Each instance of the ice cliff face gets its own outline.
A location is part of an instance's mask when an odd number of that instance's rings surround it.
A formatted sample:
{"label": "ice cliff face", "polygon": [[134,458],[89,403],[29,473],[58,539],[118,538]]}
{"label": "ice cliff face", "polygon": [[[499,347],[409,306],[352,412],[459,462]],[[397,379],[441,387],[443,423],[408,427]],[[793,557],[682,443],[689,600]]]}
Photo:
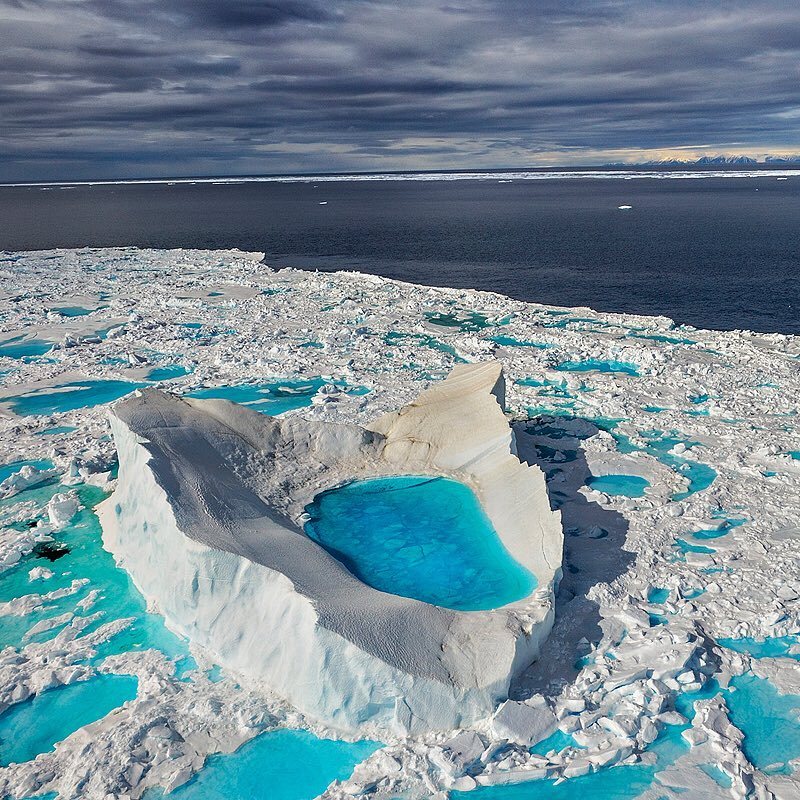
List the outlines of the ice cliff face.
{"label": "ice cliff face", "polygon": [[[379,418],[370,427],[269,417],[227,401],[182,399],[150,389],[113,406],[112,425],[120,459],[119,484],[102,509],[104,543],[170,625],[248,681],[265,683],[310,716],[346,731],[391,730],[399,733],[458,727],[486,716],[507,694],[511,678],[535,659],[552,626],[554,589],[561,574],[562,532],[558,513],[550,510],[542,471],[520,463],[502,407],[504,386],[501,368],[497,363],[458,365],[448,377],[399,411]],[[471,486],[509,553],[536,576],[537,588],[530,596],[494,611],[459,612],[379,591],[363,583],[302,531],[303,508],[322,490],[358,478],[405,474],[445,475]]]}

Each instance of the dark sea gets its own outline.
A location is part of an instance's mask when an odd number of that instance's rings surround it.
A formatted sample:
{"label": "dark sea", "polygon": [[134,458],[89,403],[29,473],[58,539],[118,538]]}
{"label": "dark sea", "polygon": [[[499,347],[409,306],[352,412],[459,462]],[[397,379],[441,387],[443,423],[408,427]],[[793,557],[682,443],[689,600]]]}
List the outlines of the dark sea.
{"label": "dark sea", "polygon": [[657,179],[575,178],[504,181],[502,175],[480,180],[417,180],[144,184],[0,187],[0,250],[24,250],[63,247],[139,246],[157,248],[237,248],[266,252],[266,264],[321,270],[354,269],[423,284],[484,289],[527,301],[569,306],[580,305],[603,311],[667,316],[698,327],[800,333],[800,176],[717,177]]}

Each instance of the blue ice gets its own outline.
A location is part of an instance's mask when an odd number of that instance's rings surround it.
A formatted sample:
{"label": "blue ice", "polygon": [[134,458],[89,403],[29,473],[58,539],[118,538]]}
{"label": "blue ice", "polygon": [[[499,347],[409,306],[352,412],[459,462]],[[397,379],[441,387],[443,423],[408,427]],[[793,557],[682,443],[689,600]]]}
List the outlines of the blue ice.
{"label": "blue ice", "polygon": [[473,493],[465,484],[442,477],[400,476],[356,481],[320,494],[306,509],[311,518],[306,525],[308,535],[323,546],[361,580],[379,590],[458,610],[477,610],[497,608],[527,596],[536,586],[536,578],[510,556]]}

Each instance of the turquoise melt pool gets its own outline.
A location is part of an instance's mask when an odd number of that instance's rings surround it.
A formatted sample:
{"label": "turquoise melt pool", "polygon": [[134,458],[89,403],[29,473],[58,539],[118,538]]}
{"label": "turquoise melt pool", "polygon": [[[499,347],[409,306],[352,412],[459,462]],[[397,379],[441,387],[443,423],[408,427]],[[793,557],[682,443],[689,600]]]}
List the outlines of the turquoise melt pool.
{"label": "turquoise melt pool", "polygon": [[185,376],[190,373],[190,369],[182,365],[171,365],[169,366],[161,366],[152,368],[147,375],[147,380],[156,382],[167,381]]}
{"label": "turquoise melt pool", "polygon": [[649,487],[650,483],[645,479],[639,476],[620,474],[610,474],[601,476],[591,477],[587,480],[587,485],[591,488],[604,493],[615,496],[642,497],[645,493],[645,489]]}
{"label": "turquoise melt pool", "polygon": [[64,317],[71,318],[86,316],[96,309],[91,309],[76,305],[74,306],[66,306],[54,308],[53,311],[58,314]]}
{"label": "turquoise melt pool", "polygon": [[232,754],[211,756],[203,770],[188,782],[168,794],[157,788],[146,793],[145,800],[165,798],[172,800],[232,800],[236,798],[251,800],[302,800],[320,795],[332,781],[348,778],[356,764],[365,759],[381,746],[378,742],[366,741],[350,742],[319,739],[306,731],[286,729],[265,733],[245,744]]}
{"label": "turquoise melt pool", "polygon": [[588,359],[583,361],[566,361],[557,365],[556,369],[560,371],[575,372],[597,372],[619,374],[634,377],[639,377],[639,373],[635,364],[613,360]]}
{"label": "turquoise melt pool", "polygon": [[14,412],[20,416],[39,415],[46,415],[65,412],[81,408],[96,406],[114,401],[144,385],[144,384],[120,380],[84,380],[32,391],[6,398]]}
{"label": "turquoise melt pool", "polygon": [[536,586],[536,578],[508,553],[472,491],[462,483],[442,477],[398,476],[356,481],[318,495],[306,509],[310,517],[306,525],[307,534],[324,547],[362,581],[382,591],[457,610],[470,611],[497,608],[527,596]]}
{"label": "turquoise melt pool", "polygon": [[17,461],[4,464],[0,464],[0,483],[4,480],[17,472],[24,466],[30,466],[41,471],[47,470],[53,468],[53,463],[48,460],[27,460],[23,461]]}
{"label": "turquoise melt pool", "polygon": [[17,336],[0,343],[0,357],[5,357],[15,359],[20,359],[37,357],[43,355],[52,349],[53,343],[49,341],[41,339],[28,339],[23,336]]}
{"label": "turquoise melt pool", "polygon": [[[275,415],[311,405],[313,397],[326,382],[321,377],[315,377],[305,380],[286,380],[281,382],[244,384],[197,389],[189,393],[189,397],[201,399],[223,399],[245,405],[264,414]],[[364,387],[346,387],[347,394],[361,395],[369,391]]]}
{"label": "turquoise melt pool", "polygon": [[0,716],[0,764],[6,766],[12,763],[24,763],[47,751],[81,727],[96,721],[136,696],[137,679],[129,676],[101,675],[86,681],[50,689],[29,700],[13,705]]}
{"label": "turquoise melt pool", "polygon": [[424,313],[428,322],[441,327],[456,328],[463,332],[476,332],[488,327],[491,325],[486,315],[475,311],[465,311],[460,313],[456,312],[445,313],[429,312]]}
{"label": "turquoise melt pool", "polygon": [[727,698],[731,721],[745,733],[743,745],[744,753],[756,768],[769,772],[781,772],[792,771],[788,763],[800,756],[800,726],[797,722],[797,716],[800,711],[800,696],[788,694],[782,696],[768,680],[746,673],[731,680],[732,689]]}

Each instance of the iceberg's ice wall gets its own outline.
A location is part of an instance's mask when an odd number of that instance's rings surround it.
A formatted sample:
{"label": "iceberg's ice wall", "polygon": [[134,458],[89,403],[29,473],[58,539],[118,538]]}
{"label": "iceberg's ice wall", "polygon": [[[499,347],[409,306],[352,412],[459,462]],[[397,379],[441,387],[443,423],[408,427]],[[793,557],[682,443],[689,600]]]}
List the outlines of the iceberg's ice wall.
{"label": "iceberg's ice wall", "polygon": [[[503,379],[499,364],[458,366],[451,376],[399,411],[380,418],[368,430],[352,425],[273,419],[225,401],[186,401],[151,389],[115,405],[112,423],[120,459],[119,487],[101,511],[106,545],[170,625],[213,654],[215,659],[250,680],[262,681],[308,714],[343,730],[386,729],[402,732],[456,727],[486,716],[507,693],[511,677],[534,659],[553,622],[553,590],[559,577],[562,536],[558,514],[550,510],[541,470],[520,464],[502,408]],[[381,592],[364,584],[301,531],[303,507],[322,489],[359,477],[420,473],[452,476],[472,486],[510,554],[535,574],[539,585],[532,596],[495,611],[460,612]]]}

